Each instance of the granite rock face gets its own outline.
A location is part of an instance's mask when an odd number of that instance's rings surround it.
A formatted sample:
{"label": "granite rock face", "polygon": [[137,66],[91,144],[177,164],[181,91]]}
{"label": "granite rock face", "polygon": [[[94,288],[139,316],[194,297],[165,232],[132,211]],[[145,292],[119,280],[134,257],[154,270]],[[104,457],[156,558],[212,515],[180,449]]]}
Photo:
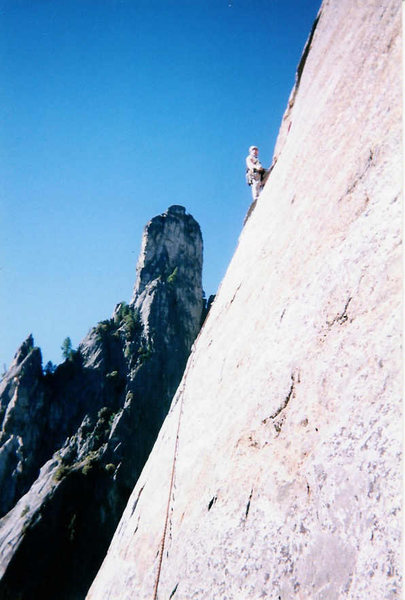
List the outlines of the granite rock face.
{"label": "granite rock face", "polygon": [[180,380],[193,342],[200,328],[203,305],[202,275],[202,239],[199,225],[182,207],[175,206],[146,224],[137,271],[137,280],[131,304],[121,303],[116,306],[112,318],[98,323],[66,361],[53,372],[43,374],[41,354],[30,336],[17,353],[13,365],[1,384],[1,400],[0,474],[2,489],[1,507],[4,515],[0,522],[0,598],[14,600],[52,599],[77,600],[84,597],[100,565],[129,496],[151,450]]}
{"label": "granite rock face", "polygon": [[[133,307],[140,312],[143,322],[148,325],[156,287],[160,285],[162,289],[165,283],[169,284],[168,291],[175,291],[174,302],[183,306],[186,313],[181,324],[186,333],[186,344],[190,347],[196,336],[196,329],[195,324],[201,317],[202,306],[201,301],[202,240],[197,223],[190,215],[186,215],[185,210],[182,206],[170,206],[170,212],[154,218],[146,226],[143,237],[141,251],[137,267],[137,275],[132,302]],[[176,285],[178,281],[188,282],[180,286]]]}
{"label": "granite rock face", "polygon": [[128,503],[105,560],[89,592],[87,600],[171,599],[286,600],[391,599],[401,598],[401,453],[402,449],[401,394],[401,307],[402,297],[401,238],[401,80],[399,72],[401,39],[401,6],[397,0],[375,1],[325,0],[303,56],[278,138],[273,171],[243,230],[235,254],[189,360],[186,370],[156,443]]}

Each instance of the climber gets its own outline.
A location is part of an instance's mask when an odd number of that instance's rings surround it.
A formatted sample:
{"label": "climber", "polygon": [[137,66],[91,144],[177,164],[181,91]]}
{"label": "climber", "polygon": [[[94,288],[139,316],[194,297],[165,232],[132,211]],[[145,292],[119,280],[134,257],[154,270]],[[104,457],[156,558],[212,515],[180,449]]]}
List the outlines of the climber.
{"label": "climber", "polygon": [[267,171],[261,164],[258,158],[258,150],[257,146],[250,146],[249,150],[249,154],[246,160],[246,180],[249,186],[251,186],[253,200],[256,201],[260,194],[264,185],[264,181]]}

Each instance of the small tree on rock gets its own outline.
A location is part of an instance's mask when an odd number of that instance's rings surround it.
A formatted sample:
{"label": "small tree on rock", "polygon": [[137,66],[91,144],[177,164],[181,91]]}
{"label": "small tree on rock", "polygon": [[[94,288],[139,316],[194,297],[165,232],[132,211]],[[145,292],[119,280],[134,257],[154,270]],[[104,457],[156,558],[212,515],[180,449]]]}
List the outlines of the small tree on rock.
{"label": "small tree on rock", "polygon": [[65,360],[69,360],[72,359],[74,352],[72,345],[72,343],[70,337],[66,337],[63,342],[61,348],[62,351],[62,355]]}
{"label": "small tree on rock", "polygon": [[44,370],[44,374],[47,375],[51,375],[55,372],[56,368],[56,364],[55,366],[51,361],[48,361],[45,366]]}

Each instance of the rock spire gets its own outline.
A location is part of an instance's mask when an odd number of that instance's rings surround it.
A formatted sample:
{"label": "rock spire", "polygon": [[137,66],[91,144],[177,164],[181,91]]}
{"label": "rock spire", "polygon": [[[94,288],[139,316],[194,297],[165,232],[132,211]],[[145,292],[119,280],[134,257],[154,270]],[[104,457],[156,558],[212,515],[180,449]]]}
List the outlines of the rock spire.
{"label": "rock spire", "polygon": [[0,473],[2,518],[0,522],[0,598],[30,600],[34,598],[68,600],[83,598],[101,563],[130,493],[150,452],[183,372],[191,346],[200,328],[203,299],[201,282],[202,260],[202,238],[199,226],[183,207],[175,206],[151,220],[145,228],[133,299],[130,304],[120,302],[111,317],[93,327],[77,349],[53,372],[43,373],[40,349],[35,348],[32,335],[23,343],[0,387]]}

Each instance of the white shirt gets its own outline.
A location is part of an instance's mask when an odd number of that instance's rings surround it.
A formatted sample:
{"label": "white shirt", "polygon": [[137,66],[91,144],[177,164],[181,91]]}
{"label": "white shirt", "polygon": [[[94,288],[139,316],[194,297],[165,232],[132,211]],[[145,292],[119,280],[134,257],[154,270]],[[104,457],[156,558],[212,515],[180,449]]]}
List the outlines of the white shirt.
{"label": "white shirt", "polygon": [[[255,170],[259,171],[264,169],[259,160],[253,153],[250,153],[246,159],[246,165],[248,170],[253,172]],[[259,176],[259,173],[254,174]]]}

